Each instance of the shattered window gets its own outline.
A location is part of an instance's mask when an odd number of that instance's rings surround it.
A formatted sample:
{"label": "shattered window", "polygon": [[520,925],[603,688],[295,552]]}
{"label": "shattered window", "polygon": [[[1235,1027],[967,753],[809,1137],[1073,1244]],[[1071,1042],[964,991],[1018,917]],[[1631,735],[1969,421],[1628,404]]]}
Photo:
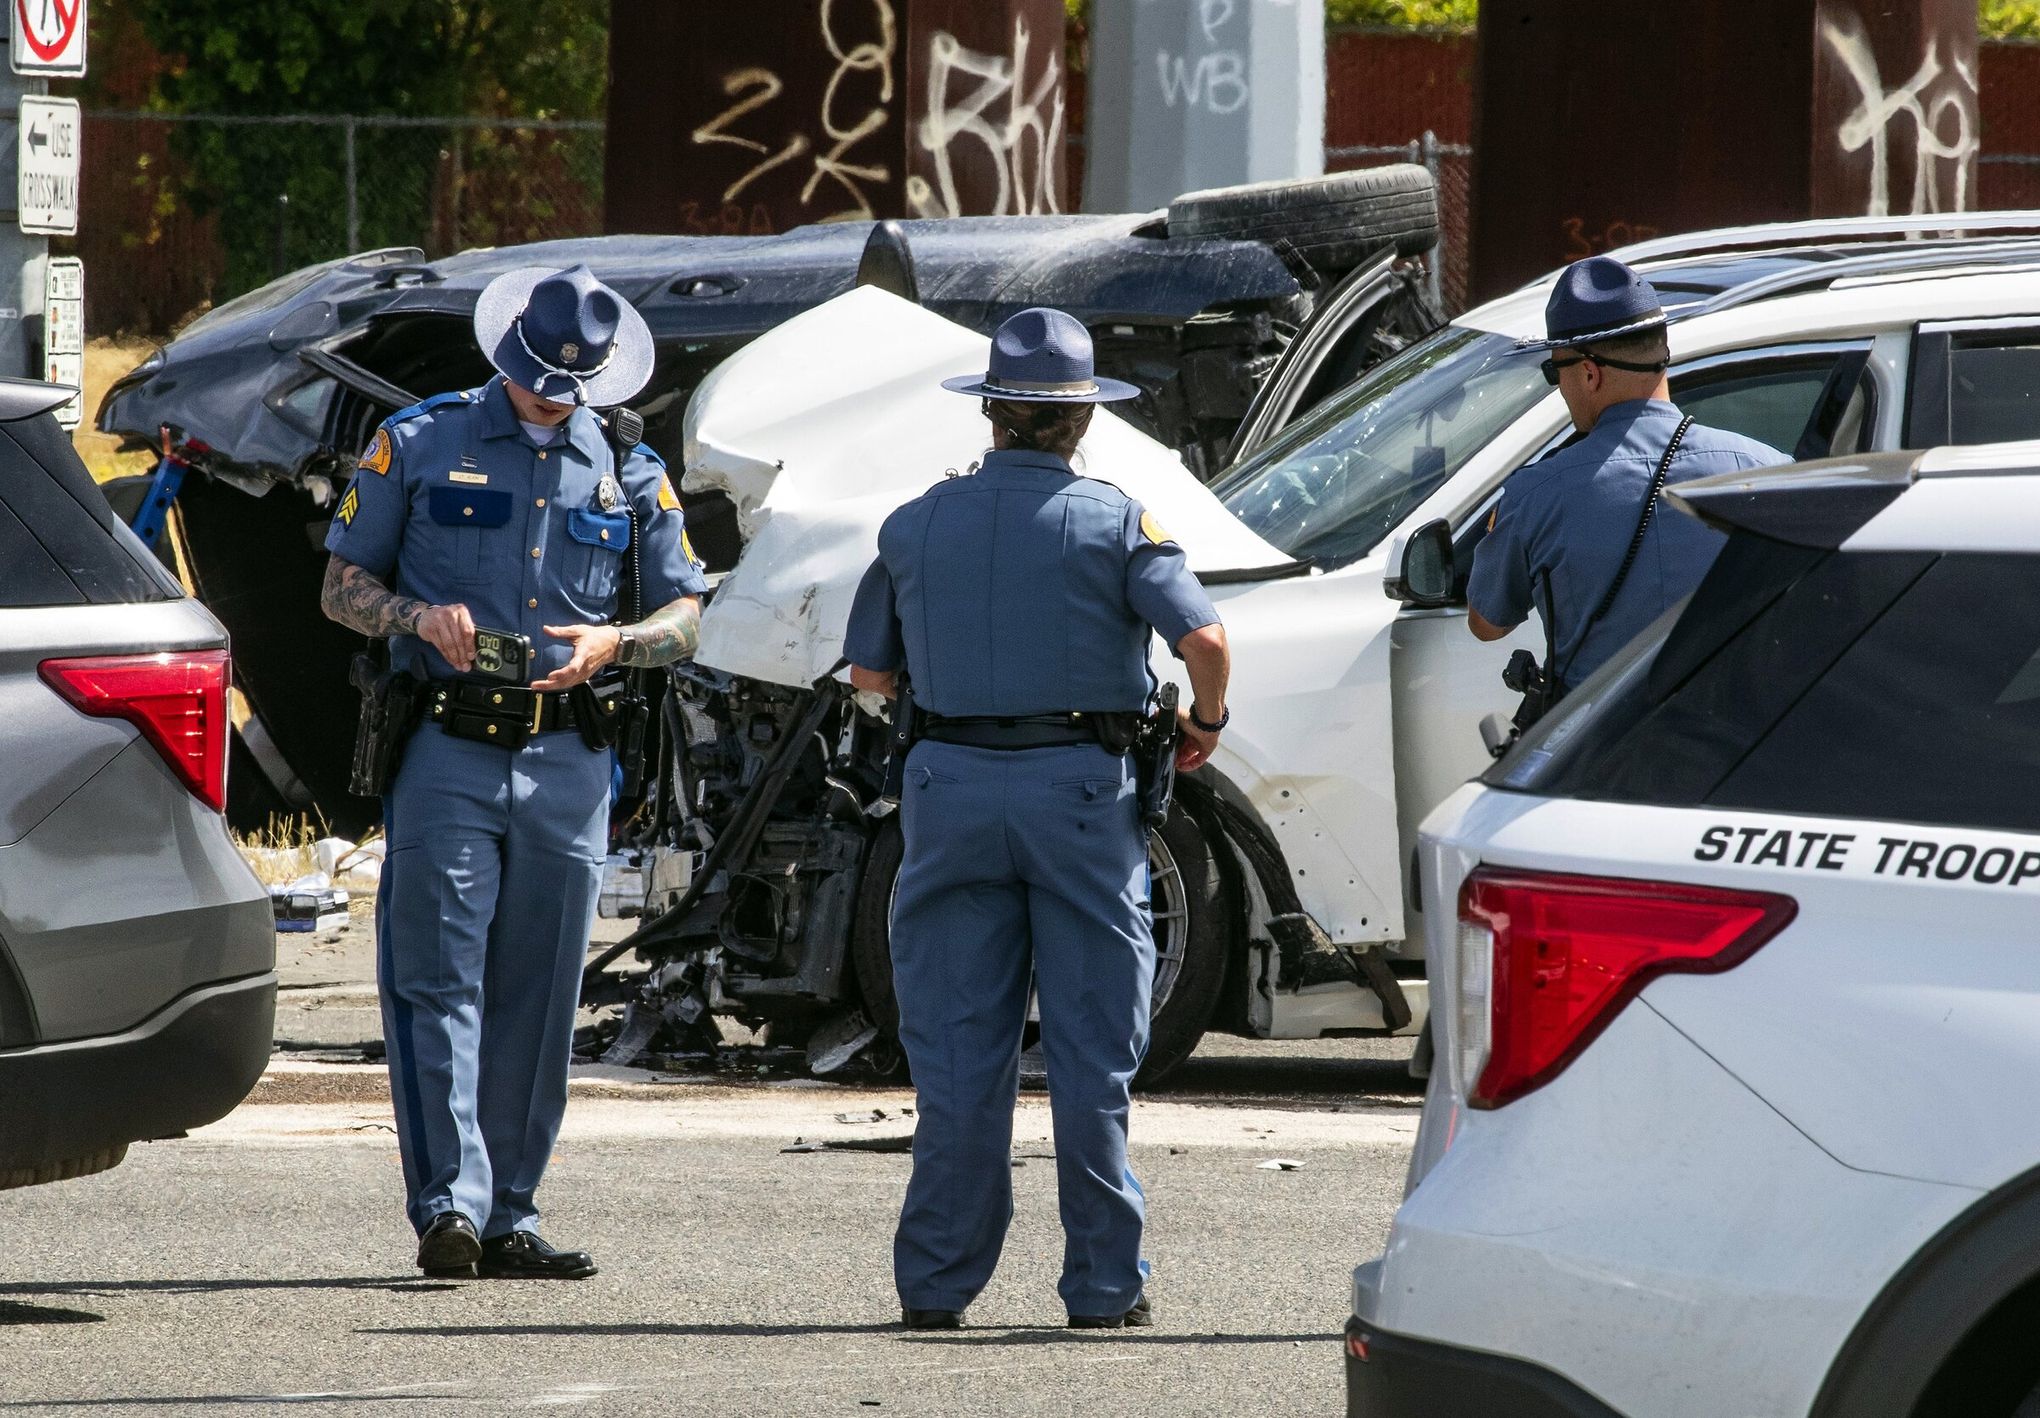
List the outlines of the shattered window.
{"label": "shattered window", "polygon": [[1363,556],[1497,434],[1551,392],[1538,369],[1543,352],[1519,350],[1511,337],[1450,326],[1371,372],[1321,405],[1220,481],[1213,491],[1242,522],[1293,557],[1333,568]]}

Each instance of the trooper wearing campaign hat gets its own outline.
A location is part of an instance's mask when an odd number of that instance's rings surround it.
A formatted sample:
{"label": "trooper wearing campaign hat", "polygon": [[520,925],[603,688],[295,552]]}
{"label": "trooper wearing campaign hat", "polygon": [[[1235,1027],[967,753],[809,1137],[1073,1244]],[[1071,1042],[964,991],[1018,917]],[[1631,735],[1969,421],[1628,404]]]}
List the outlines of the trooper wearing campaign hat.
{"label": "trooper wearing campaign hat", "polygon": [[[480,387],[439,394],[388,418],[375,433],[330,524],[323,606],[330,618],[372,637],[388,637],[392,666],[428,683],[429,717],[411,734],[383,801],[388,852],[377,902],[378,977],[409,1218],[420,1237],[417,1264],[431,1274],[575,1279],[596,1273],[588,1253],[556,1249],[538,1237],[535,1195],[561,1125],[579,984],[607,840],[612,759],[590,722],[602,709],[586,686],[619,665],[664,665],[693,651],[704,583],[686,540],[682,510],[659,457],[640,444],[619,461],[595,407],[619,405],[640,391],[653,369],[654,346],[642,316],[585,268],[509,270],[479,294],[474,336],[499,375]],[[532,648],[527,683],[506,683],[477,660],[477,628],[528,638]],[[616,625],[627,556],[634,555],[640,604],[659,608],[636,624]]]}
{"label": "trooper wearing campaign hat", "polygon": [[1641,629],[1694,589],[1724,542],[1723,536],[1690,516],[1658,515],[1658,495],[1664,484],[1789,461],[1785,454],[1752,439],[1692,422],[1670,401],[1668,318],[1650,282],[1619,260],[1596,255],[1563,270],[1546,304],[1546,338],[1521,342],[1524,348],[1550,351],[1541,368],[1570,411],[1575,432],[1561,448],[1511,476],[1475,554],[1468,589],[1469,627],[1483,641],[1506,637],[1535,610],[1543,617],[1549,641],[1545,665],[1559,694],[1580,683]]}
{"label": "trooper wearing campaign hat", "polygon": [[1071,465],[1097,404],[1137,396],[1135,386],[1095,375],[1089,331],[1063,311],[1029,308],[998,328],[986,371],[943,381],[946,389],[983,399],[994,446],[968,475],[951,477],[888,516],[852,607],[845,647],[854,686],[892,697],[905,679],[927,726],[907,757],[900,807],[906,847],[890,923],[900,1033],[919,1098],[913,1169],[896,1235],[893,1265],[906,1326],[954,1328],[993,1273],[1014,1208],[1009,1151],[1030,982],[1038,991],[1066,1248],[1059,1291],[1072,1327],[1150,1324],[1142,1243],[1145,1198],[1127,1163],[1128,1086],[1146,1051],[1154,958],[1146,844],[1131,758],[1108,725],[1145,713],[1157,683],[1147,659],[1154,634],[1184,660],[1193,695],[1177,765],[1192,770],[1211,753],[1225,724],[1228,657],[1220,619],[1173,539],[1136,499]]}

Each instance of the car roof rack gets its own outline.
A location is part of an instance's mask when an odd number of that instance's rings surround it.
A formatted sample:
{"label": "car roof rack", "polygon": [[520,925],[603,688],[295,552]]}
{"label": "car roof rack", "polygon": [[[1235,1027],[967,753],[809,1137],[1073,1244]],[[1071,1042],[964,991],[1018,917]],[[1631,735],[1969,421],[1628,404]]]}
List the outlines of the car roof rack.
{"label": "car roof rack", "polygon": [[1919,249],[1883,250],[1771,273],[1731,287],[1706,300],[1672,312],[1674,321],[1683,321],[1787,295],[1827,288],[1846,278],[1939,274],[1954,275],[1973,268],[2040,268],[2040,234],[2028,239],[1965,244],[1956,250],[1937,244]]}
{"label": "car roof rack", "polygon": [[1891,217],[1832,218],[1715,229],[1651,239],[1617,248],[1607,253],[1629,264],[1717,253],[1730,254],[1756,248],[1835,245],[1895,239],[1913,240],[1935,235],[1957,241],[1978,233],[2026,231],[2040,233],[2040,209],[1980,212],[1930,213]]}

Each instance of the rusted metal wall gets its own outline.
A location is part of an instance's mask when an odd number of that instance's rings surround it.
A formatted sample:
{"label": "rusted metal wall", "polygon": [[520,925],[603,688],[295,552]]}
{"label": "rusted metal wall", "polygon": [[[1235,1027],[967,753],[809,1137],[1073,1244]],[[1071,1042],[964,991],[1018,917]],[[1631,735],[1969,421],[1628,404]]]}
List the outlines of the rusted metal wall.
{"label": "rusted metal wall", "polygon": [[1472,237],[1475,294],[1496,295],[1567,261],[1650,236],[1734,224],[1875,211],[1952,210],[1975,205],[1976,11],[1970,0],[1721,0],[1705,5],[1639,5],[1630,0],[1483,0],[1476,110],[1476,188]]}
{"label": "rusted metal wall", "polygon": [[880,217],[1024,213],[1065,210],[1064,10],[1059,0],[755,0],[717,8],[713,23],[671,0],[613,0],[605,223],[611,232],[765,233],[818,221]]}
{"label": "rusted metal wall", "polygon": [[1480,9],[1472,260],[1475,297],[1499,294],[1570,260],[1655,234],[1807,212],[1813,0],[1716,0],[1709,4],[1637,4],[1632,0],[1485,0]]}

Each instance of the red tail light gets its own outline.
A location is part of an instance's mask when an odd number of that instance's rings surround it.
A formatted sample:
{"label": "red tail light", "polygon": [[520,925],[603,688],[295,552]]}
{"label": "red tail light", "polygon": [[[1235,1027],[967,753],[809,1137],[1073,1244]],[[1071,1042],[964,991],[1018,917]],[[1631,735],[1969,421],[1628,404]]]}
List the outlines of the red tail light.
{"label": "red tail light", "polygon": [[224,649],[44,661],[39,668],[42,678],[84,714],[124,719],[136,725],[189,790],[216,812],[224,809],[228,735],[227,696],[229,657]]}
{"label": "red tail light", "polygon": [[1485,1062],[1467,1096],[1470,1106],[1493,1109],[1554,1079],[1652,978],[1669,972],[1718,973],[1739,964],[1792,920],[1797,903],[1783,895],[1723,890],[1685,884],[1480,869],[1469,877],[1460,896],[1463,927],[1492,935],[1490,1020]]}

